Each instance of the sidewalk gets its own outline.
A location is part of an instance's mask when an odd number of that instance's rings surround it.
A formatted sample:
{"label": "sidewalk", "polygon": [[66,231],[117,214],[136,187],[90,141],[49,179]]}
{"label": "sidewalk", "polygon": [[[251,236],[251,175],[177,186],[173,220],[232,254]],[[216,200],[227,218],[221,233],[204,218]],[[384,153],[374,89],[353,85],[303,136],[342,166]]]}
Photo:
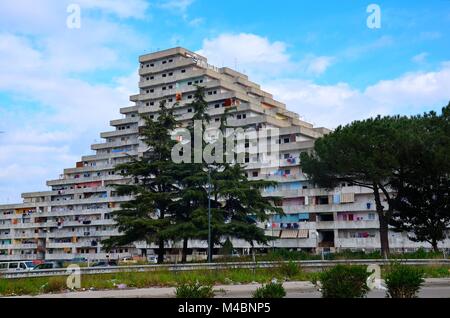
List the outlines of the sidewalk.
{"label": "sidewalk", "polygon": [[[15,298],[109,298],[169,298],[174,297],[175,292],[175,288],[156,288],[134,289],[100,290],[94,291],[70,292],[58,294],[46,294],[34,296],[19,296]],[[216,298],[246,298],[251,297],[252,293],[262,285],[255,283],[254,284],[232,285],[220,285],[213,287],[217,291]],[[437,279],[427,279],[421,291],[420,297],[450,297],[450,278],[439,278]],[[285,282],[283,285],[287,293],[287,297],[294,298],[320,298],[320,294],[311,282]],[[369,293],[368,298],[385,298],[385,291],[373,291]]]}

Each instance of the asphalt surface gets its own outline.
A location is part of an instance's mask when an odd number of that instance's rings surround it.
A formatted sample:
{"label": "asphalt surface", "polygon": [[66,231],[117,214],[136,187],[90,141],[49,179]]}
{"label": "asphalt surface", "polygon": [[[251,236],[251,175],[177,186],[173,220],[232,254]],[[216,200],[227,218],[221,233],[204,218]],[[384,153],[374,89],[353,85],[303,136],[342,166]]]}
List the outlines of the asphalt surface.
{"label": "asphalt surface", "polygon": [[[148,288],[144,289],[125,289],[70,292],[58,294],[48,294],[33,296],[18,296],[21,298],[28,298],[32,297],[39,298],[169,298],[174,297],[175,288]],[[419,294],[419,298],[450,298],[450,279],[427,279]],[[257,284],[246,284],[244,285],[231,285],[215,286],[216,294],[216,298],[251,298],[252,293],[261,285]],[[320,298],[321,294],[311,282],[285,282],[283,285],[287,293],[287,298]],[[370,298],[386,298],[386,293],[382,290],[372,290],[367,297]]]}

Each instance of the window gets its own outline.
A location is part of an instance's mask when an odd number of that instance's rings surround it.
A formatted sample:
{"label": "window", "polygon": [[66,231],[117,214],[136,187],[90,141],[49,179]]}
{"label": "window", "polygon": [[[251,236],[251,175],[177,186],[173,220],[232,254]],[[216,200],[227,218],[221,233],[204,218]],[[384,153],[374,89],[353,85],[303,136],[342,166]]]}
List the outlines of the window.
{"label": "window", "polygon": [[215,118],[215,122],[219,122],[220,120],[220,118]]}
{"label": "window", "polygon": [[151,65],[150,63],[150,67],[154,67],[154,66],[153,62]]}
{"label": "window", "polygon": [[150,89],[150,93],[153,93],[154,91],[154,89]]}
{"label": "window", "polygon": [[146,94],[150,93],[149,92],[149,90],[146,90]]}
{"label": "window", "polygon": [[173,59],[169,59],[168,62],[171,63],[173,62]]}
{"label": "window", "polygon": [[187,71],[184,69],[180,71],[182,72],[180,73],[185,73]]}
{"label": "window", "polygon": [[220,104],[215,104],[215,108],[220,108]]}
{"label": "window", "polygon": [[243,114],[242,117],[244,119],[246,119],[246,114]]}
{"label": "window", "polygon": [[146,77],[147,82],[150,78],[148,77]]}
{"label": "window", "polygon": [[169,85],[168,88],[171,89],[173,88],[173,85]]}
{"label": "window", "polygon": [[146,102],[146,106],[149,106],[149,102]]}
{"label": "window", "polygon": [[153,106],[154,104],[154,102],[150,102],[150,105]]}
{"label": "window", "polygon": [[164,79],[167,75],[168,74],[162,74],[162,76]]}
{"label": "window", "polygon": [[173,72],[171,72],[167,75],[169,76],[173,76]]}
{"label": "window", "polygon": [[188,82],[189,87],[191,84],[192,86],[192,82]]}
{"label": "window", "polygon": [[154,78],[154,76],[152,76],[151,75],[150,80],[153,80]]}
{"label": "window", "polygon": [[254,171],[252,174],[253,177],[258,177],[258,171]]}
{"label": "window", "polygon": [[162,87],[162,89],[163,91],[167,89],[167,87]]}
{"label": "window", "polygon": [[167,102],[172,102],[174,100],[171,98],[167,100],[169,101]]}
{"label": "window", "polygon": [[285,143],[289,143],[290,142],[290,138],[284,138],[283,141]]}
{"label": "window", "polygon": [[290,158],[290,154],[288,153],[286,154],[284,154],[284,159],[289,159]]}
{"label": "window", "polygon": [[168,62],[166,61],[162,61],[162,64],[166,64]]}
{"label": "window", "polygon": [[238,116],[237,114],[237,119],[242,119],[242,115],[240,113]]}
{"label": "window", "polygon": [[9,265],[9,269],[17,269],[18,267],[18,263],[10,263]]}
{"label": "window", "polygon": [[193,112],[192,111],[192,109],[190,108],[186,111],[189,113]]}

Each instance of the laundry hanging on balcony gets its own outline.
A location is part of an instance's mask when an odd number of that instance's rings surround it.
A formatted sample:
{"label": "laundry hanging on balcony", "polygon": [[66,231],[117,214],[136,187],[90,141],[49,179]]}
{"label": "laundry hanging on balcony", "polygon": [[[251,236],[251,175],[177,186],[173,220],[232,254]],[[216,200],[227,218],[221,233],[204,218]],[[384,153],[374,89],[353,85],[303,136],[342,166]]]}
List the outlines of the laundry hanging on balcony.
{"label": "laundry hanging on balcony", "polygon": [[334,194],[333,197],[333,204],[340,204],[341,200],[341,195],[339,194]]}

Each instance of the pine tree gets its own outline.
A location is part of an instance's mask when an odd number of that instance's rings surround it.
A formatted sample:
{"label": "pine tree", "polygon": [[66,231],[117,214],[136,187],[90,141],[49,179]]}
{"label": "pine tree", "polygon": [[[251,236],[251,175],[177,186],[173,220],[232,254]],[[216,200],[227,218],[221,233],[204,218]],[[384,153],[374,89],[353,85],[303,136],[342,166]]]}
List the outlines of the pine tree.
{"label": "pine tree", "polygon": [[109,249],[116,246],[123,246],[138,241],[144,241],[149,244],[154,243],[158,245],[158,263],[164,262],[165,244],[170,238],[172,224],[170,207],[178,196],[178,192],[175,171],[175,165],[171,158],[171,150],[175,143],[170,136],[177,124],[172,110],[166,107],[165,102],[161,102],[158,117],[155,121],[145,116],[145,126],[140,130],[140,135],[145,143],[149,147],[142,158],[131,158],[129,163],[121,164],[116,167],[116,171],[123,171],[122,175],[133,180],[132,184],[122,185],[116,185],[118,195],[133,195],[133,199],[120,205],[121,209],[113,214],[119,228],[123,235],[104,241],[105,246]]}
{"label": "pine tree", "polygon": [[447,236],[446,232],[450,224],[450,104],[442,110],[441,117],[434,112],[413,118],[415,133],[409,142],[404,141],[400,148],[402,154],[401,168],[393,181],[392,185],[397,194],[394,204],[394,210],[391,225],[398,231],[405,231],[409,233],[409,238],[413,241],[430,243],[434,250],[438,252],[438,242],[445,240]]}

